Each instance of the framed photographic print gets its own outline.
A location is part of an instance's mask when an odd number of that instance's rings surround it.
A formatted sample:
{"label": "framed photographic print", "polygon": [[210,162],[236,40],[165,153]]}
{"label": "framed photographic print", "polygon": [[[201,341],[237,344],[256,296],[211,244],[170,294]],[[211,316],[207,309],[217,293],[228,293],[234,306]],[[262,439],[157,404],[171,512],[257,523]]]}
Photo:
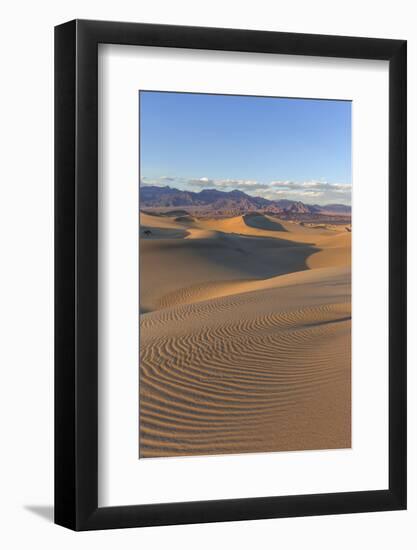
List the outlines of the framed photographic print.
{"label": "framed photographic print", "polygon": [[55,522],[70,529],[83,530],[393,510],[406,508],[406,41],[394,40],[76,20],[55,27],[56,338],[55,388]]}

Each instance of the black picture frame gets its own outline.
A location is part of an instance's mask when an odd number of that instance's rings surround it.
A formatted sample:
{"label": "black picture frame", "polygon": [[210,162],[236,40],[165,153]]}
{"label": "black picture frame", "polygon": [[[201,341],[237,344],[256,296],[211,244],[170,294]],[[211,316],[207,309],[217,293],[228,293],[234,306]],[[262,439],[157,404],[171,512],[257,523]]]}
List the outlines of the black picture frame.
{"label": "black picture frame", "polygon": [[[257,519],[406,509],[406,41],[214,28],[206,28],[98,21],[74,20],[55,27],[55,523],[74,530],[86,530]],[[347,58],[385,60],[389,61],[389,489],[328,494],[315,494],[113,507],[98,507],[98,313],[98,44],[118,44]]]}

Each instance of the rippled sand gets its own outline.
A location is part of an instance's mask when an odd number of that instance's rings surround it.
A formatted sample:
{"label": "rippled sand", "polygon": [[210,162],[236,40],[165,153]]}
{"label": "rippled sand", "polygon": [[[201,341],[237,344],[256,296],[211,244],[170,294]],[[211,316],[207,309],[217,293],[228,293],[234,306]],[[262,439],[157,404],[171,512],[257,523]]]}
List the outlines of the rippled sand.
{"label": "rippled sand", "polygon": [[151,236],[141,239],[140,408],[140,457],[149,457],[335,448],[346,448],[351,446],[350,291],[350,235],[343,227],[339,231],[307,228],[267,216],[255,215],[218,220],[198,220],[184,216],[179,219],[141,214],[142,231],[149,228]]}

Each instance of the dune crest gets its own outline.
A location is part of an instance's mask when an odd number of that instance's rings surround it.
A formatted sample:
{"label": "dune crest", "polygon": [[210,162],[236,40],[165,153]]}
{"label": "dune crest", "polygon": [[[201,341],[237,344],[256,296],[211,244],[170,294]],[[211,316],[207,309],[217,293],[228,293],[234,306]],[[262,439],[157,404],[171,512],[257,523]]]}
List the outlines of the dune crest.
{"label": "dune crest", "polygon": [[343,228],[307,227],[262,214],[251,214],[220,219],[201,219],[174,212],[172,216],[141,214],[140,285],[141,314],[140,327],[140,457],[149,457],[338,448],[350,447],[350,323],[350,233]]}

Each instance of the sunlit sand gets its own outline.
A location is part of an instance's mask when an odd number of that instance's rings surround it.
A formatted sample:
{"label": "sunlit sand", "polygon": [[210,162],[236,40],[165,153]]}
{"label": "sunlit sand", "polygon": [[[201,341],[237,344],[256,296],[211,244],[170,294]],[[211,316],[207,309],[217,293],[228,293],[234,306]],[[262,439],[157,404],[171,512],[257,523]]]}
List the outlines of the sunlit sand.
{"label": "sunlit sand", "polygon": [[140,270],[140,457],[149,457],[342,448],[351,446],[351,395],[350,342],[351,320],[350,258],[351,232],[344,226],[308,226],[257,213],[220,219],[200,219],[187,213],[158,215],[141,213]]}

